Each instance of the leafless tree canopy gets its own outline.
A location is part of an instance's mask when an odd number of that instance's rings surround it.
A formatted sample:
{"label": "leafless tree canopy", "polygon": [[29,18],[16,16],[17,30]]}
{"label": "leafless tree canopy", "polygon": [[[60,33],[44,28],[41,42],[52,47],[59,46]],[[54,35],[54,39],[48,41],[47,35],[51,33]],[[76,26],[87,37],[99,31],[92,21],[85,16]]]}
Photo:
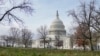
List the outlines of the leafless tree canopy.
{"label": "leafless tree canopy", "polygon": [[37,29],[38,33],[41,38],[45,38],[48,32],[47,31],[47,27],[45,26],[41,26],[41,27]]}
{"label": "leafless tree canopy", "polygon": [[[33,9],[32,6],[32,2],[31,4],[30,0],[20,0],[23,1],[19,4],[16,4],[17,0],[7,0],[10,2],[11,6],[11,8],[10,8],[3,13],[4,14],[0,13],[0,22],[5,19],[10,23],[14,20],[15,21],[18,23],[18,22],[22,22],[23,24],[23,21],[12,12],[17,10],[15,9],[17,9],[21,11],[24,11],[26,13],[32,14]],[[0,2],[4,1],[2,0],[0,0]],[[4,7],[0,7],[1,8],[2,8]],[[5,9],[6,8],[4,8],[4,9]],[[19,11],[19,13],[20,13],[20,12]],[[1,4],[0,5],[1,6]]]}
{"label": "leafless tree canopy", "polygon": [[11,40],[10,38],[11,41],[10,41],[12,44],[12,48],[16,42],[16,41],[20,36],[20,30],[18,28],[12,27],[11,27],[9,31],[9,36],[11,36]]}
{"label": "leafless tree canopy", "polygon": [[9,31],[9,35],[11,36],[18,37],[20,34],[20,30],[18,28],[12,27],[11,27]]}

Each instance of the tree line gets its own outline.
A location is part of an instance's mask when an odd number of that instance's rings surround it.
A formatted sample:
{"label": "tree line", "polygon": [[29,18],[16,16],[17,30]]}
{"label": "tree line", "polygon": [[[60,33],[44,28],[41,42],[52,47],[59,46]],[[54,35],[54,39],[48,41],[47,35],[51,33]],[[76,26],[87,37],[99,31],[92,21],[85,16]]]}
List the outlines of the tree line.
{"label": "tree line", "polygon": [[11,27],[8,32],[10,34],[6,35],[2,35],[1,38],[1,40],[4,41],[4,46],[9,47],[25,47],[25,48],[33,46],[32,45],[33,33],[29,30],[25,28],[20,30],[20,29],[13,27]]}

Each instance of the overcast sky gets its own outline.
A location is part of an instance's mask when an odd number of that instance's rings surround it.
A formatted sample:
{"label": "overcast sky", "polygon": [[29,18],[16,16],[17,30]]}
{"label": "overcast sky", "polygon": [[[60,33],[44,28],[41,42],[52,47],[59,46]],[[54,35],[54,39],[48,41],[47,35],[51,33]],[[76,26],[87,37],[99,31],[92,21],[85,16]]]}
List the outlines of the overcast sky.
{"label": "overcast sky", "polygon": [[[71,17],[67,16],[67,11],[77,8],[80,3],[79,2],[80,0],[32,0],[31,3],[32,1],[33,5],[34,11],[32,16],[28,16],[25,14],[19,12],[15,14],[20,15],[18,16],[24,19],[23,21],[25,22],[25,26],[33,32],[36,33],[37,28],[38,28],[42,25],[47,25],[48,29],[49,27],[52,22],[56,17],[56,12],[58,9],[60,19],[62,20],[66,28],[66,31],[70,31],[71,25],[72,27],[73,22]],[[17,25],[14,21],[12,25],[4,25],[0,24],[0,34],[2,34],[7,33],[7,29],[8,30],[10,26],[19,27],[18,24]],[[4,7],[10,7],[8,6],[9,4],[10,3],[6,3],[7,6]],[[80,1],[88,1],[86,0],[82,0]],[[17,0],[17,2],[20,1],[22,0]]]}

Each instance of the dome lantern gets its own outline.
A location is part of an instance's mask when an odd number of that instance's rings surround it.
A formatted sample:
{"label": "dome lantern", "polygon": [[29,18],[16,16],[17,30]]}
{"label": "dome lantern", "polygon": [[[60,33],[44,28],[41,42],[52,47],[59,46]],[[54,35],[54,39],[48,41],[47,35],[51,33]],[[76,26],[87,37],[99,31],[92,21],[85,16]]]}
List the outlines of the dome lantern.
{"label": "dome lantern", "polygon": [[58,20],[59,18],[59,14],[57,9],[56,16]]}

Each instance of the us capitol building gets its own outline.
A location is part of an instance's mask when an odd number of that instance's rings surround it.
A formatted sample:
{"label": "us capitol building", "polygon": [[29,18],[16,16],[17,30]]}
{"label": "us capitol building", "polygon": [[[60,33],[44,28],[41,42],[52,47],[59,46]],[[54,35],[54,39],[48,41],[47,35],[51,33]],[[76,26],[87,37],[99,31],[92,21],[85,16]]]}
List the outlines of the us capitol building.
{"label": "us capitol building", "polygon": [[[46,38],[45,47],[48,48],[52,48],[65,49],[71,49],[71,38],[69,38],[66,34],[66,32],[65,27],[63,23],[60,19],[59,17],[58,10],[56,13],[56,19],[54,19],[54,20],[51,24],[49,29],[49,33]],[[37,41],[36,39],[32,45],[33,48],[44,48],[44,44],[42,40],[43,39],[37,39]]]}

